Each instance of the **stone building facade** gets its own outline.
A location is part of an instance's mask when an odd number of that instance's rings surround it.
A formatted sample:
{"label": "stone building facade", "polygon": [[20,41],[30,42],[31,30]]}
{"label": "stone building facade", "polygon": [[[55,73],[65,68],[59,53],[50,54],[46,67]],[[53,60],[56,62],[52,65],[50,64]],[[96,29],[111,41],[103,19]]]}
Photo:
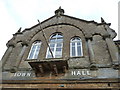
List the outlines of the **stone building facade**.
{"label": "stone building facade", "polygon": [[38,22],[38,24],[30,28],[24,29],[26,30],[21,31],[21,27],[14,35],[13,33],[13,38],[8,41],[7,46],[8,47],[2,59],[2,90],[68,90],[93,89],[97,90],[100,89],[115,90],[120,88],[119,84],[120,75],[119,77],[120,61],[120,41],[113,41],[117,34],[114,30],[110,28],[110,23],[106,23],[102,17],[101,20],[101,24],[94,21],[89,21],[81,19],[66,15],[64,15],[64,10],[60,8],[55,11],[55,15],[49,18],[42,22]]}

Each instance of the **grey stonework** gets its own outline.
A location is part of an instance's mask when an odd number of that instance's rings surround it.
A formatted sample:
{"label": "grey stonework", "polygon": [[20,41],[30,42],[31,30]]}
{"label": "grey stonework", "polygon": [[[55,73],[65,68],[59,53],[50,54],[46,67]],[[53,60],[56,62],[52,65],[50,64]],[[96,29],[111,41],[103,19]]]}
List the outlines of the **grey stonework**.
{"label": "grey stonework", "polygon": [[[101,69],[102,68],[110,68],[111,71],[117,73],[117,71],[114,71],[113,66],[118,68],[117,69],[118,71],[120,63],[118,56],[119,57],[120,57],[117,46],[119,46],[120,44],[116,45],[115,44],[113,41],[113,40],[116,36],[116,32],[112,29],[110,28],[110,24],[109,24],[105,22],[98,23],[94,21],[89,21],[81,19],[76,18],[71,16],[65,15],[64,14],[63,10],[59,12],[59,10],[58,10],[55,15],[42,22],[41,23],[41,30],[39,24],[37,24],[31,27],[26,29],[21,32],[20,30],[14,34],[12,39],[8,41],[7,46],[8,48],[2,59],[3,65],[2,70],[6,72],[13,73],[20,71],[33,71],[32,67],[27,63],[33,60],[28,60],[27,58],[31,48],[32,43],[37,40],[39,40],[42,42],[40,51],[38,59],[36,59],[36,61],[53,60],[51,59],[46,59],[47,44],[44,37],[43,38],[43,31],[45,35],[48,43],[49,41],[49,39],[52,34],[58,32],[62,33],[63,37],[63,45],[62,58],[59,59],[66,60],[67,60],[68,64],[68,69],[91,69],[89,68],[93,65],[92,69],[93,68],[96,68],[102,72]],[[74,58],[70,57],[70,41],[72,37],[76,37],[74,36],[78,36],[80,37],[82,41],[83,55],[82,57],[76,57]],[[116,73],[115,76],[116,78]]]}

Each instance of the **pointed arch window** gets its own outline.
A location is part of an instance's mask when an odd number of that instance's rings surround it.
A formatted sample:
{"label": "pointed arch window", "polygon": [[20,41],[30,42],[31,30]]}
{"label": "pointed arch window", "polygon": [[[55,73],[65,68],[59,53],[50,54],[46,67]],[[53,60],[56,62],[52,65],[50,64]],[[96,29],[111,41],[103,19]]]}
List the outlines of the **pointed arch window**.
{"label": "pointed arch window", "polygon": [[35,41],[32,45],[31,49],[28,56],[28,59],[37,59],[38,57],[38,56],[40,49],[41,45],[41,41]]}
{"label": "pointed arch window", "polygon": [[70,44],[70,56],[73,57],[83,56],[82,46],[82,42],[80,38],[79,37],[75,37],[71,39]]}
{"label": "pointed arch window", "polygon": [[[54,33],[56,34],[52,35],[49,41],[49,46],[47,50],[46,58],[60,58],[62,57],[62,53],[63,43],[63,35],[62,37],[61,33]],[[51,50],[51,51],[50,52],[50,50]],[[52,56],[53,56],[54,57],[52,57]]]}

